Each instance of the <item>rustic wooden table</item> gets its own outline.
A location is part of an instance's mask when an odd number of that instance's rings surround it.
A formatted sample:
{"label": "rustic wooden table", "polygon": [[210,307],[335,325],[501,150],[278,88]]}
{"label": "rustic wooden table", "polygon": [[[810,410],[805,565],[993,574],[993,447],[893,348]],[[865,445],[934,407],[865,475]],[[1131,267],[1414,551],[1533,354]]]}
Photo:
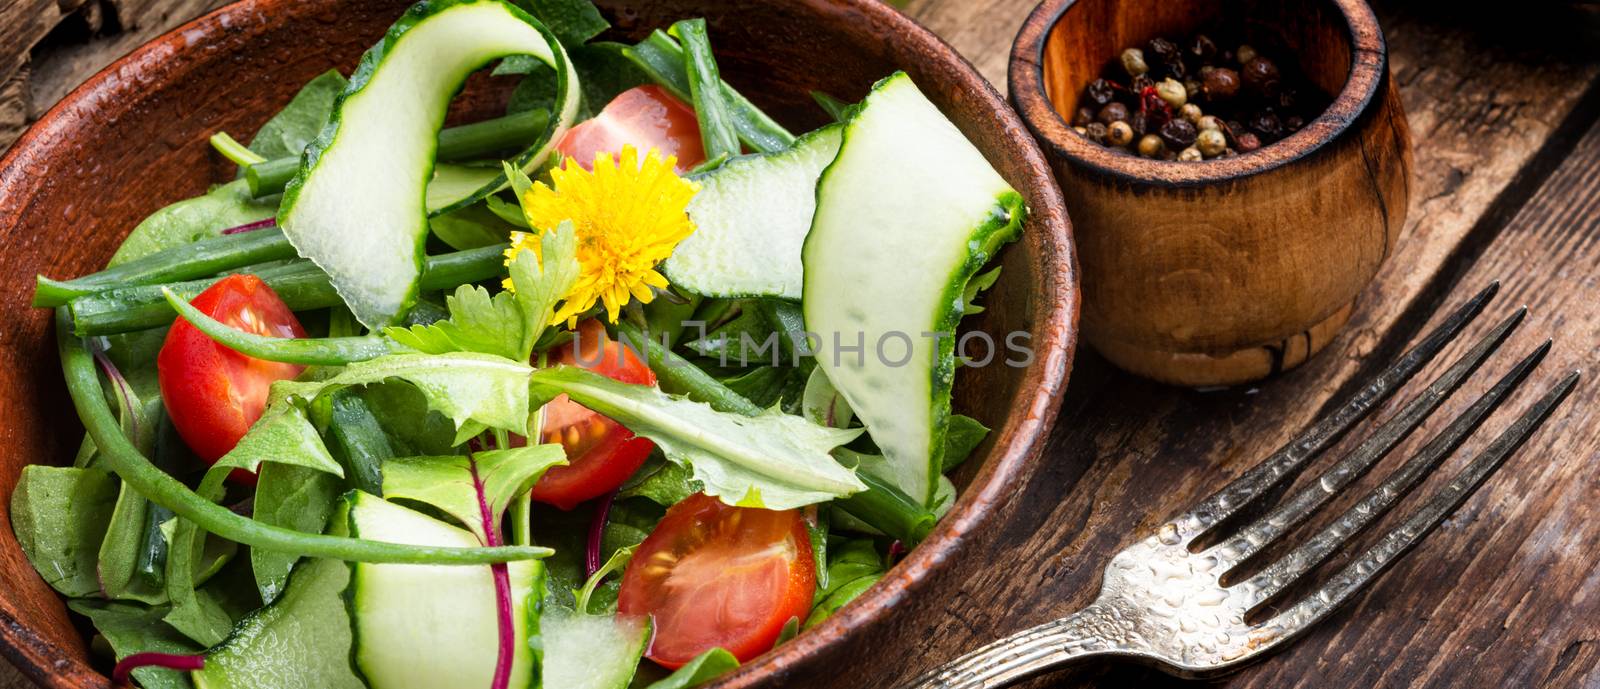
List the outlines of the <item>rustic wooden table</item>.
{"label": "rustic wooden table", "polygon": [[[1550,422],[1444,526],[1355,601],[1278,656],[1217,683],[1231,687],[1600,687],[1600,380],[1600,146],[1600,43],[1570,3],[1526,1],[1511,13],[1473,10],[1472,3],[1378,2],[1415,141],[1416,171],[1407,225],[1398,247],[1361,299],[1351,324],[1328,349],[1301,369],[1245,389],[1205,393],[1158,386],[1115,371],[1090,351],[1081,351],[1057,426],[1040,463],[958,559],[836,659],[793,681],[792,686],[825,689],[887,686],[994,637],[1068,613],[1093,599],[1107,557],[1254,463],[1397,354],[1448,305],[1497,279],[1505,284],[1491,315],[1525,303],[1533,310],[1505,351],[1468,385],[1467,393],[1483,390],[1520,353],[1551,337],[1556,344],[1528,390],[1512,399],[1459,454],[1471,454],[1561,372],[1586,368],[1588,376]],[[955,45],[1002,90],[1010,41],[1034,0],[910,0],[906,10]],[[34,53],[31,111],[37,112],[106,61],[209,2],[184,1],[185,10],[162,13],[106,39]],[[1142,668],[1104,665],[1053,675],[1028,686],[1160,687],[1186,684]],[[1391,468],[1427,434],[1419,433],[1383,464]],[[1447,420],[1471,398],[1465,393],[1434,416]],[[1430,480],[1384,524],[1438,485]],[[26,684],[3,666],[0,687]],[[104,6],[154,6],[130,0],[101,0]],[[50,9],[85,4],[47,0]]]}

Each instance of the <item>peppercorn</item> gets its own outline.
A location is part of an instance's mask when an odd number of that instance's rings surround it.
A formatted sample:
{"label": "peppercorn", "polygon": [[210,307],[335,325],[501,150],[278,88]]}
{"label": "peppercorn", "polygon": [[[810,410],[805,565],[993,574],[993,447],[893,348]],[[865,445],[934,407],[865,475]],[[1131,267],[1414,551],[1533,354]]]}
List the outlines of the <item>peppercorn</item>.
{"label": "peppercorn", "polygon": [[1128,119],[1129,114],[1129,110],[1127,106],[1120,102],[1111,102],[1100,109],[1097,118],[1099,122],[1106,124],[1116,121],[1124,121]]}
{"label": "peppercorn", "polygon": [[1257,56],[1256,50],[1251,46],[1247,44],[1241,44],[1234,53],[1234,56],[1239,63],[1242,64],[1249,62]]}
{"label": "peppercorn", "polygon": [[1257,135],[1249,132],[1244,132],[1236,136],[1236,147],[1239,153],[1248,153],[1260,148],[1261,142]]}
{"label": "peppercorn", "polygon": [[1175,60],[1181,60],[1178,46],[1171,41],[1161,37],[1157,37],[1148,42],[1144,51],[1145,56],[1159,64],[1166,65]]}
{"label": "peppercorn", "polygon": [[1128,120],[1133,130],[1137,136],[1142,136],[1152,133],[1150,125],[1150,119],[1147,113],[1143,111],[1137,111],[1132,114]]}
{"label": "peppercorn", "polygon": [[1263,98],[1271,99],[1277,95],[1280,79],[1279,71],[1274,62],[1263,56],[1258,56],[1244,63],[1241,69],[1241,79],[1246,89]]}
{"label": "peppercorn", "polygon": [[1158,132],[1162,140],[1173,150],[1180,150],[1194,144],[1198,131],[1194,124],[1182,119],[1172,119],[1163,125]]}
{"label": "peppercorn", "polygon": [[1119,120],[1114,122],[1107,126],[1107,133],[1106,140],[1110,145],[1117,146],[1124,146],[1132,142],[1134,135],[1132,128],[1127,122]]}
{"label": "peppercorn", "polygon": [[1103,106],[1115,100],[1115,89],[1109,80],[1101,78],[1093,81],[1085,88],[1084,95],[1093,106]]}
{"label": "peppercorn", "polygon": [[1202,131],[1209,130],[1216,130],[1220,131],[1222,128],[1222,123],[1220,119],[1212,115],[1204,115],[1196,121],[1196,127]]}
{"label": "peppercorn", "polygon": [[1186,104],[1186,92],[1181,83],[1171,78],[1167,78],[1155,85],[1155,92],[1160,98],[1173,108],[1178,108]]}
{"label": "peppercorn", "polygon": [[1198,79],[1191,77],[1184,79],[1183,84],[1185,89],[1186,97],[1189,101],[1193,101],[1202,94],[1202,82]]}
{"label": "peppercorn", "polygon": [[1269,110],[1262,110],[1251,116],[1248,125],[1250,129],[1261,136],[1265,142],[1275,141],[1283,135],[1283,126],[1276,113]]}
{"label": "peppercorn", "polygon": [[1122,65],[1127,73],[1131,76],[1137,76],[1145,74],[1149,69],[1144,56],[1143,51],[1137,48],[1128,48],[1121,53],[1120,57]]}
{"label": "peppercorn", "polygon": [[1087,136],[1087,131],[1086,127],[1082,126],[1074,126],[1072,130],[1081,136]]}
{"label": "peppercorn", "polygon": [[1085,126],[1086,135],[1092,142],[1104,144],[1108,135],[1108,129],[1105,124],[1098,122],[1094,122]]}
{"label": "peppercorn", "polygon": [[1206,34],[1197,34],[1189,45],[1189,54],[1199,61],[1203,62],[1207,62],[1211,60],[1216,56],[1217,48],[1216,44]]}
{"label": "peppercorn", "polygon": [[1193,103],[1185,103],[1179,109],[1178,115],[1186,120],[1196,124],[1198,126],[1199,122],[1204,115],[1199,106]]}
{"label": "peppercorn", "polygon": [[1164,144],[1161,138],[1154,134],[1149,134],[1142,137],[1137,144],[1137,149],[1139,154],[1146,157],[1157,157],[1164,149]]}
{"label": "peppercorn", "polygon": [[1177,159],[1181,161],[1190,162],[1203,160],[1204,156],[1197,148],[1192,146],[1182,150],[1178,155]]}
{"label": "peppercorn", "polygon": [[1195,141],[1195,148],[1207,158],[1214,157],[1222,153],[1227,146],[1226,136],[1218,129],[1204,129],[1199,132]]}
{"label": "peppercorn", "polygon": [[1234,97],[1238,92],[1240,85],[1240,77],[1234,70],[1225,68],[1217,68],[1203,76],[1202,91],[1209,100],[1216,102],[1225,101]]}
{"label": "peppercorn", "polygon": [[1283,123],[1285,130],[1289,132],[1296,132],[1303,128],[1305,123],[1302,117],[1295,115],[1284,118]]}
{"label": "peppercorn", "polygon": [[1130,89],[1135,93],[1143,93],[1146,88],[1154,87],[1155,83],[1152,77],[1148,74],[1142,74],[1133,78],[1130,83]]}
{"label": "peppercorn", "polygon": [[1084,126],[1091,122],[1095,121],[1097,113],[1095,109],[1087,106],[1084,106],[1077,109],[1072,121],[1073,126]]}

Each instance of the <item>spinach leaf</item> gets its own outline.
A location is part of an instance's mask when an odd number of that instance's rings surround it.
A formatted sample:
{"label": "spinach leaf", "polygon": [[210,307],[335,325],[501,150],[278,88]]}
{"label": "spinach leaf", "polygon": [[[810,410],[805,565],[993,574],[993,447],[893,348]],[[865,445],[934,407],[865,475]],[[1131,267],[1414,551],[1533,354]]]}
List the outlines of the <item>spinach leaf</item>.
{"label": "spinach leaf", "polygon": [[990,429],[972,417],[959,414],[951,414],[945,440],[945,449],[941,471],[946,473],[963,462],[989,434]]}
{"label": "spinach leaf", "polygon": [[[146,549],[156,545],[149,541],[162,539],[159,529],[150,529],[150,517],[154,507],[146,498],[125,482],[121,487],[111,519],[106,529],[97,557],[97,572],[103,594],[112,599],[135,600],[151,604],[158,604],[166,601],[165,589],[154,571],[143,571],[141,567],[141,555]],[[164,550],[164,541],[158,545]]]}
{"label": "spinach leaf", "polygon": [[580,46],[611,27],[590,0],[516,0],[516,4],[546,25],[564,46],[571,48]]}
{"label": "spinach leaf", "polygon": [[429,218],[430,228],[434,235],[450,247],[458,251],[505,243],[511,231],[519,228],[503,220],[485,205],[478,204]]}
{"label": "spinach leaf", "polygon": [[387,499],[415,500],[441,510],[487,543],[481,506],[488,506],[494,524],[516,496],[528,491],[550,467],[566,463],[566,456],[560,445],[543,444],[503,450],[487,451],[464,455],[398,458],[385,463],[383,470],[383,491]]}
{"label": "spinach leaf", "polygon": [[285,107],[259,129],[249,146],[250,150],[269,160],[299,156],[309,142],[319,134],[332,116],[335,100],[349,83],[337,70],[330,70],[307,82]]}
{"label": "spinach leaf", "polygon": [[[69,601],[68,606],[73,612],[87,617],[109,645],[117,660],[138,652],[157,652],[173,654],[192,654],[203,650],[161,620],[168,610],[164,607],[155,607],[126,603],[78,599]],[[145,667],[133,671],[132,675],[144,689],[190,689],[192,685],[186,673],[154,667]]]}
{"label": "spinach leaf", "polygon": [[222,230],[274,217],[277,210],[277,201],[258,201],[253,198],[245,180],[237,180],[217,187],[205,195],[177,202],[155,212],[136,227],[113,256],[109,265],[115,265],[165,249],[192,243],[201,239],[220,236]]}
{"label": "spinach leaf", "polygon": [[818,624],[880,579],[888,569],[883,557],[879,554],[873,541],[866,539],[854,539],[830,550],[825,584],[820,585],[814,598],[813,609],[803,627],[808,629]]}
{"label": "spinach leaf", "polygon": [[[388,443],[388,452],[384,454],[369,426],[363,430],[361,444],[350,444],[349,449],[368,448],[373,457],[383,460],[396,456],[442,455],[454,453],[454,423],[442,414],[430,408],[426,396],[413,385],[401,381],[350,390],[337,395],[351,394],[359,398],[379,426]],[[370,476],[375,484],[381,486],[381,471]],[[355,428],[346,423],[341,426],[347,430]],[[380,489],[372,494],[382,494]]]}
{"label": "spinach leaf", "polygon": [[644,689],[691,689],[702,685],[738,667],[738,659],[729,652],[719,647],[706,651],[667,676],[647,685]]}
{"label": "spinach leaf", "polygon": [[97,552],[117,499],[117,483],[108,473],[95,469],[30,465],[24,467],[11,499],[11,518],[14,532],[24,553],[44,580],[63,595],[71,597],[100,596],[101,592],[97,576]]}
{"label": "spinach leaf", "polygon": [[[651,83],[650,77],[623,53],[629,46],[610,42],[596,43],[568,48],[568,56],[579,75],[579,86],[583,98],[578,120],[587,119],[597,113],[620,93],[637,86]],[[534,59],[514,56],[503,61],[494,71],[495,75],[520,74],[525,76],[514,89],[507,106],[507,115],[554,107],[556,75],[552,68]]]}
{"label": "spinach leaf", "polygon": [[[335,506],[335,502],[342,486],[335,476],[322,470],[304,466],[269,461],[262,465],[259,475],[252,516],[257,521],[309,533],[322,533]],[[253,548],[250,554],[251,569],[262,601],[270,604],[282,593],[290,573],[299,559],[298,555]]]}
{"label": "spinach leaf", "polygon": [[618,494],[619,499],[638,497],[648,499],[664,507],[670,507],[702,489],[701,485],[694,479],[692,469],[677,463],[663,461],[658,468],[644,475],[643,479],[631,486],[625,486]]}
{"label": "spinach leaf", "polygon": [[714,411],[709,405],[667,395],[656,388],[621,383],[570,365],[534,371],[530,388],[543,401],[565,394],[581,405],[612,418],[635,433],[653,439],[671,461],[687,465],[709,493],[731,504],[772,509],[788,509],[824,501],[865,490],[859,478],[828,455],[829,451],[859,435],[859,430],[829,429],[773,409],[753,417]]}

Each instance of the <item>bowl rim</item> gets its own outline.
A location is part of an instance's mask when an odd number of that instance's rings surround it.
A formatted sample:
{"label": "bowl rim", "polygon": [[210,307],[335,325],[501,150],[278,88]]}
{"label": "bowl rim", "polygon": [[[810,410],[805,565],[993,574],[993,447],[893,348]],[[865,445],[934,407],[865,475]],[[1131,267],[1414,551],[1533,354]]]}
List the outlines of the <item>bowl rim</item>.
{"label": "bowl rim", "polygon": [[1008,88],[1023,122],[1053,157],[1067,160],[1074,166],[1118,182],[1163,187],[1187,187],[1226,182],[1279,169],[1321,151],[1337,139],[1368,110],[1385,81],[1388,70],[1386,41],[1373,9],[1363,0],[1325,0],[1336,8],[1350,39],[1351,61],[1349,76],[1332,103],[1300,130],[1275,143],[1235,157],[1193,162],[1154,160],[1117,152],[1077,135],[1051,101],[1044,86],[1044,51],[1053,30],[1079,0],[1044,0],[1028,15],[1013,44],[1008,69]]}
{"label": "bowl rim", "polygon": [[[987,121],[982,125],[1004,132],[1003,140],[1018,149],[1022,178],[1013,181],[1031,199],[1029,235],[1037,237],[1039,250],[1034,267],[1041,280],[1030,294],[1035,358],[1024,372],[1010,417],[999,427],[979,472],[928,536],[876,584],[817,626],[719,679],[714,685],[722,689],[750,686],[791,669],[838,646],[852,632],[883,620],[891,609],[951,561],[968,536],[989,519],[1042,452],[1060,405],[1076,350],[1080,304],[1079,269],[1064,200],[1044,155],[1018,115],[973,65],[939,37],[890,6],[874,0],[807,0],[819,13],[854,13],[883,35],[891,35],[904,46],[898,51],[936,64],[964,95],[978,101]],[[138,80],[127,75],[158,73],[161,63],[187,51],[203,49],[216,36],[261,30],[260,16],[273,14],[272,7],[295,0],[240,0],[197,17],[136,48],[73,89],[32,125],[0,160],[0,192],[35,193],[41,184],[25,169],[69,133],[60,124],[67,112],[137,95]],[[28,623],[0,605],[0,653],[40,686],[62,689],[110,686],[109,679],[64,647],[36,633]]]}

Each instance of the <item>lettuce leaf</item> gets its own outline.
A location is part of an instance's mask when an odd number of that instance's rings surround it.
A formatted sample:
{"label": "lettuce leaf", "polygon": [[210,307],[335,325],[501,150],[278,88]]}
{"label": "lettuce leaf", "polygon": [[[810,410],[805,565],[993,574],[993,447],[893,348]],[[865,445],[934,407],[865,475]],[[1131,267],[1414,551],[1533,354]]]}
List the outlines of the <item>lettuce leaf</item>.
{"label": "lettuce leaf", "polygon": [[560,445],[543,444],[511,449],[480,452],[469,455],[429,456],[391,459],[383,465],[383,492],[386,499],[412,500],[432,506],[447,514],[486,542],[478,490],[481,485],[484,500],[496,522],[515,497],[531,489],[534,483],[551,467],[566,464],[566,456]]}

